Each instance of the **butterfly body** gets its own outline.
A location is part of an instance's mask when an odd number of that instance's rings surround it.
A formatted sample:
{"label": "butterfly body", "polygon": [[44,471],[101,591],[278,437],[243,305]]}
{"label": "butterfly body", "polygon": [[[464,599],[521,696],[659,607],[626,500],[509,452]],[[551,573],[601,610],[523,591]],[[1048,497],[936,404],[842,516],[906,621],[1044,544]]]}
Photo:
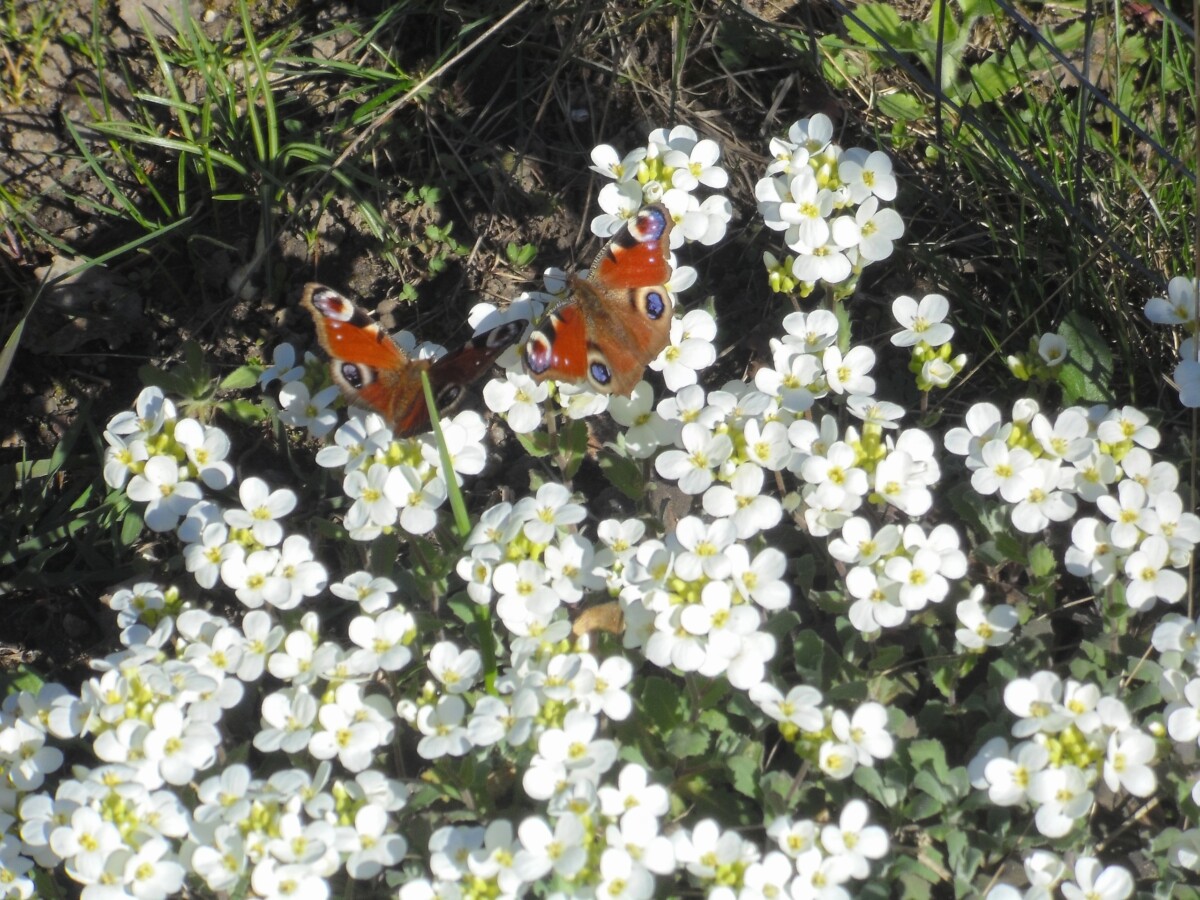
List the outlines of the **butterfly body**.
{"label": "butterfly body", "polygon": [[518,340],[528,323],[524,320],[506,323],[473,338],[462,347],[434,361],[410,358],[365,311],[337,292],[320,284],[310,283],[304,287],[301,303],[313,317],[319,342],[331,360],[330,369],[332,378],[350,402],[373,409],[386,419],[397,436],[407,436],[428,426],[429,416],[421,381],[421,372],[427,372],[438,408],[442,411],[454,405],[468,385],[483,375],[499,355]]}
{"label": "butterfly body", "polygon": [[669,211],[660,204],[643,208],[597,256],[586,276],[570,278],[570,298],[548,315],[526,342],[523,356],[526,369],[537,382],[551,378],[570,383],[585,383],[598,392],[629,395],[639,382],[646,367],[669,343],[673,304],[665,284],[670,275],[669,236],[673,223]]}

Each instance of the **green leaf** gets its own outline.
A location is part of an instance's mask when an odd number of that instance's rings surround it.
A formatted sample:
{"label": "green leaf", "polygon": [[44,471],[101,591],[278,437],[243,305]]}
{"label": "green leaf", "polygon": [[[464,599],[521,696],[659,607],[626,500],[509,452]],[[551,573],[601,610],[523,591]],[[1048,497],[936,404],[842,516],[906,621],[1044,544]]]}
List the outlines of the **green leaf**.
{"label": "green leaf", "polygon": [[542,430],[528,434],[516,434],[517,439],[529,455],[535,458],[545,458],[551,454],[553,447],[552,438]]}
{"label": "green leaf", "polygon": [[263,370],[262,366],[246,365],[238,368],[221,380],[220,385],[221,390],[244,390],[256,385],[260,374]]}
{"label": "green leaf", "polygon": [[949,771],[945,756],[945,748],[941,742],[934,740],[914,740],[909,746],[909,756],[915,768],[929,768],[942,780],[948,779]]}
{"label": "green leaf", "polygon": [[874,767],[859,766],[853,771],[852,779],[856,785],[860,787],[868,797],[884,805],[889,805],[886,800],[888,794],[886,790],[882,773]]}
{"label": "green leaf", "polygon": [[717,709],[713,708],[707,708],[702,711],[698,717],[698,722],[711,732],[723,732],[727,730],[729,726],[729,718],[724,713]]}
{"label": "green leaf", "polygon": [[927,796],[932,803],[933,809],[929,809],[929,804],[925,803],[921,804],[925,813],[919,817],[924,818],[933,813],[941,810],[945,805],[949,797],[944,785],[930,771],[920,771],[913,777],[913,786]]}
{"label": "green leaf", "polygon": [[585,458],[589,439],[589,433],[587,423],[581,420],[572,420],[567,423],[560,434],[558,464],[566,479],[571,479],[577,473]]}
{"label": "green leaf", "polygon": [[234,420],[249,424],[257,423],[268,417],[269,413],[262,405],[253,401],[239,398],[218,403],[216,408]]}
{"label": "green leaf", "polygon": [[746,755],[731,757],[726,764],[730,774],[730,781],[735,790],[747,797],[757,799],[760,794],[760,765],[758,760]]}
{"label": "green leaf", "polygon": [[682,759],[701,756],[707,753],[710,741],[710,733],[686,726],[674,728],[668,735],[665,744],[666,753],[676,759]]}
{"label": "green leaf", "polygon": [[1057,570],[1057,562],[1053,553],[1047,544],[1039,541],[1031,550],[1029,554],[1029,565],[1034,575],[1040,577],[1046,577]]}
{"label": "green leaf", "polygon": [[893,5],[882,3],[871,3],[856,7],[852,14],[843,17],[843,25],[850,40],[868,49],[890,49],[901,52],[918,50],[915,27],[911,23],[903,21]]}
{"label": "green leaf", "polygon": [[904,91],[897,91],[893,93],[882,94],[877,99],[879,109],[884,115],[902,122],[910,122],[925,119],[928,115],[927,105],[915,95]]}
{"label": "green leaf", "polygon": [[764,812],[768,813],[768,817],[792,813],[795,808],[796,801],[793,776],[781,771],[769,771],[760,780],[760,788]]}
{"label": "green leaf", "polygon": [[1107,343],[1090,320],[1078,311],[1071,310],[1060,325],[1058,333],[1066,341],[1068,348],[1068,357],[1059,370],[1058,380],[1063,390],[1063,404],[1068,405],[1082,401],[1113,404],[1112,382],[1114,374],[1113,355]]}
{"label": "green leaf", "polygon": [[640,466],[632,460],[621,456],[610,450],[605,450],[600,456],[598,461],[601,471],[609,482],[628,498],[634,501],[640,501],[645,493],[645,483]]}
{"label": "green leaf", "polygon": [[997,548],[1003,556],[1003,558],[1020,565],[1027,565],[1028,561],[1026,552],[1021,542],[1011,534],[1001,534],[996,537],[995,542]]}
{"label": "green leaf", "polygon": [[665,732],[674,726],[683,719],[680,706],[683,695],[676,684],[659,677],[650,677],[645,680],[645,686],[641,696],[642,706],[650,723],[657,729]]}
{"label": "green leaf", "polygon": [[24,665],[19,665],[14,671],[0,675],[0,696],[7,696],[22,691],[26,691],[32,694],[37,694],[44,685],[45,681],[40,674]]}

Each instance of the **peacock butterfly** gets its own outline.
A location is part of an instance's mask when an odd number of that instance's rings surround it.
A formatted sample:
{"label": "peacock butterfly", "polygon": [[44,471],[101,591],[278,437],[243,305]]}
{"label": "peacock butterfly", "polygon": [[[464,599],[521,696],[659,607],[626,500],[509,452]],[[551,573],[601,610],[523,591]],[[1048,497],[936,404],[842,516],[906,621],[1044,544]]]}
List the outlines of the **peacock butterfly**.
{"label": "peacock butterfly", "polygon": [[350,402],[376,410],[388,421],[397,436],[408,436],[425,428],[430,422],[420,376],[421,370],[427,372],[439,411],[449,409],[460,399],[467,385],[481,377],[504,350],[518,341],[529,322],[523,319],[505,323],[472,338],[464,346],[435,360],[409,358],[364,310],[333,290],[312,282],[304,286],[301,303],[312,315],[320,345],[331,359],[330,369],[333,380]]}
{"label": "peacock butterfly", "polygon": [[669,343],[673,304],[665,283],[670,276],[669,235],[674,221],[665,206],[658,204],[641,209],[612,239],[596,257],[586,277],[571,276],[569,299],[550,312],[526,341],[523,356],[526,371],[538,382],[551,378],[570,383],[585,383],[598,392],[629,395],[639,382],[646,367]]}

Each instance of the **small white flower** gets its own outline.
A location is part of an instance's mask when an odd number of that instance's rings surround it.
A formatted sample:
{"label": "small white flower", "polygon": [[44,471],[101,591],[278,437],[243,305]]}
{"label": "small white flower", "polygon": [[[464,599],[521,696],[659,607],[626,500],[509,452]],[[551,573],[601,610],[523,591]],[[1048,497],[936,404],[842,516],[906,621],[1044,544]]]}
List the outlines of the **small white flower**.
{"label": "small white flower", "polygon": [[1190,326],[1195,322],[1198,314],[1196,279],[1177,276],[1170,280],[1166,298],[1156,297],[1147,301],[1144,312],[1150,322],[1161,325]]}
{"label": "small white flower", "polygon": [[893,314],[902,330],[890,338],[893,345],[901,347],[913,346],[923,341],[931,347],[937,347],[951,340],[954,331],[953,327],[944,321],[949,311],[949,302],[945,296],[938,294],[928,294],[923,297],[919,304],[912,297],[900,296],[892,303]]}
{"label": "small white flower", "polygon": [[542,423],[542,411],[539,404],[547,400],[549,388],[545,383],[538,383],[524,373],[507,372],[504,380],[492,379],[484,386],[483,395],[485,403],[490,410],[504,417],[515,433],[524,434],[534,432]]}

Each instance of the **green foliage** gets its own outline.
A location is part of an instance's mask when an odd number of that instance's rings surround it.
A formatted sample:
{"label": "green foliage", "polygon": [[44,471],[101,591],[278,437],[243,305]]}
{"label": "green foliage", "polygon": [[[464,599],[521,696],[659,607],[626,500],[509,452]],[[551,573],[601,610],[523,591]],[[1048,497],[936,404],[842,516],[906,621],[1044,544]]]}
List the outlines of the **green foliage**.
{"label": "green foliage", "polygon": [[537,255],[537,248],[531,243],[518,244],[514,242],[507,242],[505,249],[505,257],[509,266],[518,271],[524,270],[531,266]]}

